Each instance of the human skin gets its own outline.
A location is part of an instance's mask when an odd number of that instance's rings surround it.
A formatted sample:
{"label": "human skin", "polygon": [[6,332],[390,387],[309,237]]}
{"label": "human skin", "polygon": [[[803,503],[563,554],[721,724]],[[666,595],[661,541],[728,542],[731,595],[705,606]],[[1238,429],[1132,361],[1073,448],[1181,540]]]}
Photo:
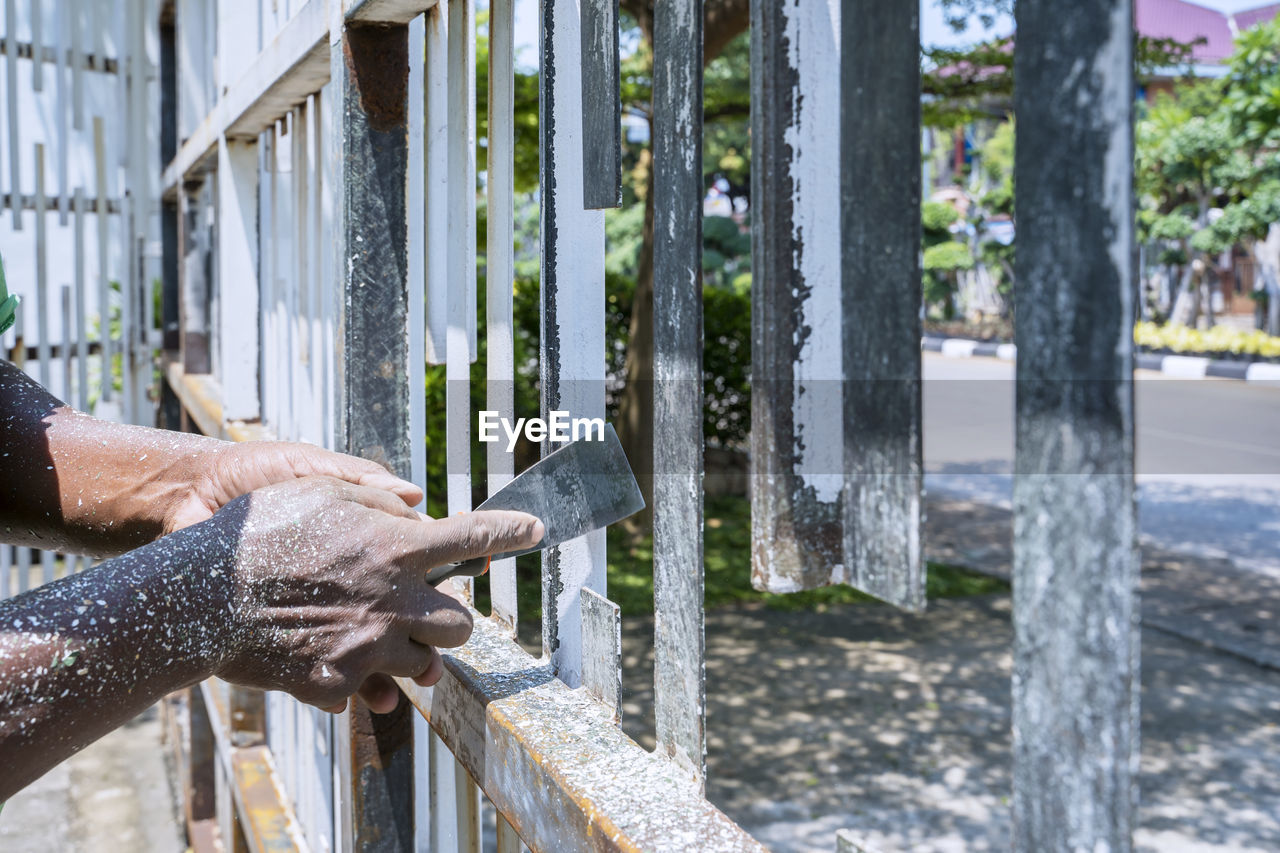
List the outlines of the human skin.
{"label": "human skin", "polygon": [[68,409],[10,364],[0,361],[0,541],[95,555],[126,553],[83,572],[0,603],[0,765],[10,770],[0,778],[0,802],[76,751],[130,719],[166,693],[215,675],[244,686],[281,690],[327,710],[340,711],[357,690],[375,712],[394,709],[399,693],[389,676],[405,676],[430,685],[443,673],[437,647],[457,647],[469,637],[472,619],[464,605],[422,580],[428,568],[532,545],[544,535],[540,521],[520,512],[481,512],[435,521],[412,510],[422,491],[371,463],[305,446],[279,443],[232,444],[190,435],[105,423]]}

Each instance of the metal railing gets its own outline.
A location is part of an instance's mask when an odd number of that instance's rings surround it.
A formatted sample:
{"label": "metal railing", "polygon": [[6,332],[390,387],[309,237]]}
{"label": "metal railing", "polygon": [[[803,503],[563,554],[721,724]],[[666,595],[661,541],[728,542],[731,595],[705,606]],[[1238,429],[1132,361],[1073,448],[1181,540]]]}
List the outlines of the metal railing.
{"label": "metal railing", "polygon": [[[58,4],[58,40],[50,50],[44,2],[31,4],[21,26],[7,0],[5,37],[9,194],[14,224],[35,209],[39,258],[48,209],[74,220],[75,287],[60,291],[72,332],[44,328],[52,284],[35,264],[35,344],[29,312],[4,352],[19,361],[35,346],[40,380],[92,409],[92,378],[122,353],[122,389],[101,382],[100,404],[120,394],[124,419],[147,420],[152,325],[147,240],[163,242],[161,422],[229,439],[289,438],[369,457],[422,484],[428,452],[444,454],[448,513],[472,509],[470,371],[481,339],[487,346],[487,406],[510,418],[513,408],[514,4],[495,0],[489,8],[485,318],[477,317],[475,0],[121,0],[108,27],[101,4]],[[358,703],[336,718],[290,699],[209,682],[187,693],[184,713],[172,719],[189,836],[196,849],[480,849],[482,797],[495,807],[498,849],[750,849],[759,846],[704,798],[706,738],[702,616],[701,151],[702,3],[676,0],[654,4],[654,425],[655,712],[658,749],[645,752],[619,729],[619,610],[607,598],[603,532],[546,552],[542,561],[542,655],[530,656],[513,639],[518,616],[514,561],[495,562],[489,583],[491,607],[433,689],[400,680],[406,699],[392,715],[372,715]],[[921,535],[919,20],[915,3],[753,0],[753,583],[780,592],[843,581],[910,610],[925,606]],[[1129,848],[1132,831],[1137,669],[1132,451],[1132,2],[1018,2],[1018,473],[1015,506],[1014,810],[1019,850]],[[588,418],[605,413],[604,207],[619,203],[617,7],[606,0],[545,0],[540,6],[540,406]],[[56,194],[47,191],[38,147],[33,182],[21,160],[18,60],[57,74],[57,132],[92,134],[93,190],[78,189],[62,142]],[[444,366],[446,445],[426,447],[426,366]],[[490,492],[515,474],[511,456],[492,444],[486,461]],[[83,273],[82,233],[89,214],[98,226],[96,274]],[[97,295],[101,331],[93,335],[89,295]],[[118,254],[103,253],[113,216]],[[96,74],[114,95],[87,89]]]}

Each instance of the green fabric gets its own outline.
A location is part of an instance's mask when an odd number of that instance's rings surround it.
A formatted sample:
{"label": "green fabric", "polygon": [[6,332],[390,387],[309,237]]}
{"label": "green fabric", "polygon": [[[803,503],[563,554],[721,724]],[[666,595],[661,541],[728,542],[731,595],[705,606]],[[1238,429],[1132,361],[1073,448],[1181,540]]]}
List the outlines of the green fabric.
{"label": "green fabric", "polygon": [[16,320],[16,311],[19,301],[18,297],[9,295],[6,286],[2,259],[0,259],[0,335],[8,330]]}

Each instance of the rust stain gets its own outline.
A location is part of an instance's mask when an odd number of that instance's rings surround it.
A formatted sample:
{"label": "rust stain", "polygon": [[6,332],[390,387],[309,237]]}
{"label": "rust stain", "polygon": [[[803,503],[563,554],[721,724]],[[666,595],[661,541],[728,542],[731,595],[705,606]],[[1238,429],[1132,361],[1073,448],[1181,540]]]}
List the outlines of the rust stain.
{"label": "rust stain", "polygon": [[403,25],[390,25],[354,23],[347,26],[343,43],[344,60],[355,89],[359,94],[360,107],[366,115],[369,126],[373,131],[386,132],[405,129],[408,97],[408,28]]}
{"label": "rust stain", "polygon": [[235,750],[232,760],[238,803],[245,830],[250,837],[253,849],[260,851],[293,851],[298,849],[291,827],[293,821],[275,780],[274,774],[268,763],[266,746]]}

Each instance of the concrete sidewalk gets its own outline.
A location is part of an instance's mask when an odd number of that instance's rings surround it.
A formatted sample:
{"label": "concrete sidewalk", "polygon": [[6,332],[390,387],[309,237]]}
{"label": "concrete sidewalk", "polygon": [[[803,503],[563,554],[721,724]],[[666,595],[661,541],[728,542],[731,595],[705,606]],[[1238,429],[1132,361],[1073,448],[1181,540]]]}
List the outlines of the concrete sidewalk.
{"label": "concrete sidewalk", "polygon": [[[1264,667],[1280,671],[1280,577],[1239,568],[1228,559],[1188,555],[1147,544],[1142,547],[1141,606],[1143,625],[1238,656]],[[929,560],[956,565],[1008,579],[1012,564],[1012,515],[1009,510],[971,501],[930,499],[927,505],[927,519],[924,540]]]}
{"label": "concrete sidewalk", "polygon": [[[779,853],[832,851],[837,829],[849,828],[880,851],[993,851],[1010,849],[1010,724],[1011,630],[1009,597],[999,596],[938,601],[919,617],[884,606],[843,606],[818,613],[773,611],[757,606],[714,611],[707,618],[709,775],[708,798],[760,840]],[[1151,628],[1142,636],[1142,744],[1137,849],[1154,853],[1280,850],[1280,674]],[[652,748],[652,621],[624,622],[625,730]]]}
{"label": "concrete sidewalk", "polygon": [[176,853],[187,849],[170,783],[156,707],[81,751],[8,801],[0,814],[0,850],[21,853]]}
{"label": "concrete sidewalk", "polygon": [[[839,607],[816,613],[772,611],[760,606],[721,609],[707,615],[709,771],[708,797],[762,841],[781,853],[831,851],[837,829],[849,828],[882,851],[1006,850],[1010,842],[1010,599],[1000,595],[932,602],[927,613],[915,616],[877,605]],[[1230,563],[1149,551],[1143,556],[1142,739],[1138,849],[1148,851],[1280,851],[1280,672],[1276,672],[1276,616],[1280,595],[1276,582],[1235,569]],[[927,537],[930,558],[1009,575],[1010,513],[980,505],[931,501]],[[652,748],[652,620],[624,620],[625,730]]]}

